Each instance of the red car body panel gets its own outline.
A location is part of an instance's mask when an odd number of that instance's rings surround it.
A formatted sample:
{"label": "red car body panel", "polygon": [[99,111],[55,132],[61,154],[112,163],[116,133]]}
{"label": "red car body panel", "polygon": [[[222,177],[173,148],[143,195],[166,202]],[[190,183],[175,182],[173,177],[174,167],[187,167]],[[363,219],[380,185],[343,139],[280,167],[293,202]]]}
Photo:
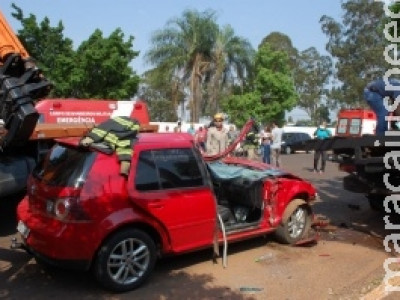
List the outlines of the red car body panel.
{"label": "red car body panel", "polygon": [[[126,226],[145,228],[150,231],[160,246],[161,254],[185,252],[211,246],[218,226],[217,219],[217,201],[213,191],[208,173],[204,173],[204,185],[198,187],[139,192],[135,187],[138,157],[142,151],[172,148],[194,149],[192,137],[188,134],[154,133],[139,134],[139,140],[135,145],[128,180],[119,174],[119,166],[116,156],[98,153],[82,188],[67,188],[44,185],[31,175],[28,185],[28,194],[19,205],[17,211],[18,219],[23,221],[31,231],[24,243],[35,252],[55,260],[79,260],[92,261],[104,240],[114,232]],[[264,205],[261,219],[256,226],[232,232],[227,235],[229,241],[245,239],[271,231],[279,225],[285,208],[292,199],[301,194],[308,201],[312,201],[316,194],[314,187],[309,183],[291,174],[284,172],[282,176],[272,177],[264,181],[263,188]],[[46,213],[46,200],[64,197],[77,197],[78,193],[81,219],[59,220]],[[228,164],[237,164],[250,166],[256,169],[264,170],[271,167],[265,164],[227,157],[223,161]],[[77,145],[78,139],[68,139],[63,142]],[[219,230],[219,240],[222,241],[222,234]]]}

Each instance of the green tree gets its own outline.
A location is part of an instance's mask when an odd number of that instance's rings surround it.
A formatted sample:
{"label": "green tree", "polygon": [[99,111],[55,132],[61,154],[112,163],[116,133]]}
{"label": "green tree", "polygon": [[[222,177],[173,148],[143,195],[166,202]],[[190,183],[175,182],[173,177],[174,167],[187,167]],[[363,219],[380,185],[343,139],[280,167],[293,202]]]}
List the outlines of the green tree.
{"label": "green tree", "polygon": [[295,68],[298,55],[298,50],[294,47],[290,38],[286,35],[282,33],[278,32],[272,32],[262,40],[261,44],[258,46],[260,47],[265,44],[268,44],[271,48],[271,50],[277,51],[281,51],[287,53],[289,60],[290,67],[293,69]]}
{"label": "green tree", "polygon": [[16,19],[21,22],[23,27],[17,33],[20,40],[31,56],[35,59],[37,64],[47,78],[53,82],[54,86],[51,92],[51,96],[67,96],[71,88],[69,78],[66,74],[70,74],[74,68],[73,64],[75,55],[72,45],[72,40],[63,35],[64,27],[61,20],[55,28],[50,25],[50,20],[46,17],[38,24],[36,16],[31,14],[27,17],[24,17],[23,11],[13,3],[12,6],[15,11],[12,15]]}
{"label": "green tree", "polygon": [[210,114],[212,115],[219,110],[219,100],[222,96],[230,93],[233,85],[237,85],[243,87],[247,78],[251,75],[251,71],[254,54],[254,50],[248,41],[240,37],[236,36],[232,27],[228,25],[219,30],[216,37],[215,43],[212,50],[211,62],[209,72],[209,98]]}
{"label": "green tree", "polygon": [[139,82],[139,78],[129,65],[139,53],[132,50],[133,36],[124,41],[124,36],[120,29],[116,29],[108,38],[103,38],[100,30],[96,30],[89,39],[81,44],[75,52],[72,47],[72,41],[63,34],[64,27],[61,20],[56,27],[52,27],[47,17],[39,23],[34,15],[30,14],[29,17],[25,17],[21,9],[15,5],[11,5],[15,10],[14,17],[21,22],[23,28],[18,31],[18,36],[32,57],[36,59],[45,76],[55,85],[51,97],[104,98],[124,99],[132,97],[136,93]]}
{"label": "green tree", "polygon": [[317,112],[320,107],[324,104],[322,100],[326,100],[325,88],[329,81],[329,79],[332,73],[332,62],[329,56],[321,56],[317,50],[313,47],[300,52],[297,59],[297,63],[294,75],[296,88],[299,98],[297,102],[297,106],[305,110],[311,119],[315,122],[319,123]]}
{"label": "green tree", "polygon": [[259,121],[266,123],[273,121],[283,124],[284,122],[285,111],[290,110],[295,106],[297,97],[289,66],[289,59],[287,54],[281,51],[273,51],[268,44],[264,44],[258,49],[255,60],[254,90],[250,92],[240,95],[235,95],[225,98],[222,104],[224,111],[229,114],[231,119],[240,126],[244,124],[250,117],[254,117]]}
{"label": "green tree", "polygon": [[150,116],[150,120],[156,122],[175,122],[178,118],[172,102],[168,99],[153,98],[152,97],[150,101],[149,98],[145,98],[148,105]]}
{"label": "green tree", "polygon": [[147,61],[154,65],[153,71],[162,72],[172,84],[184,84],[184,90],[189,91],[188,97],[191,113],[191,121],[198,121],[199,117],[206,112],[213,113],[219,109],[219,100],[223,95],[230,94],[233,83],[243,85],[249,74],[254,51],[248,41],[235,35],[234,31],[230,26],[226,26],[221,29],[216,22],[215,12],[210,10],[200,12],[193,10],[186,10],[180,18],[173,19],[167,23],[165,29],[155,32],[151,39],[152,47],[146,54]]}
{"label": "green tree", "polygon": [[218,27],[215,20],[215,13],[211,11],[205,11],[201,13],[195,10],[187,10],[183,12],[182,17],[173,19],[168,22],[165,28],[154,33],[151,39],[151,48],[146,54],[146,59],[157,68],[165,71],[170,70],[166,73],[171,76],[177,76],[187,81],[190,92],[189,98],[191,105],[191,121],[198,121],[202,104],[202,85],[205,75],[209,69],[211,58],[211,53],[216,37],[218,31]]}
{"label": "green tree", "polygon": [[104,38],[101,31],[97,29],[90,37],[79,46],[76,52],[76,62],[77,66],[71,76],[72,84],[73,88],[72,95],[79,98],[87,98],[91,97],[96,98],[130,99],[137,91],[140,78],[132,69],[129,64],[139,53],[132,50],[133,37],[131,36],[124,42],[124,34],[118,27],[108,38]]}
{"label": "green tree", "polygon": [[176,112],[179,104],[184,98],[183,86],[177,77],[165,76],[166,73],[158,69],[154,69],[144,73],[143,75],[139,93],[141,98],[143,98],[148,102],[151,120],[155,121],[174,122],[177,120],[177,116]]}
{"label": "green tree", "polygon": [[322,30],[329,38],[327,45],[327,49],[335,61],[336,72],[335,77],[340,81],[340,85],[334,86],[330,97],[338,101],[343,105],[360,106],[364,105],[362,99],[363,89],[368,81],[382,76],[389,67],[384,58],[383,53],[386,42],[383,33],[384,24],[386,20],[383,8],[383,3],[372,0],[350,0],[342,3],[342,8],[344,12],[342,24],[328,16],[325,15],[319,20],[322,25]]}
{"label": "green tree", "polygon": [[311,120],[313,125],[317,126],[318,125],[325,121],[326,122],[329,124],[331,122],[330,118],[330,114],[329,109],[327,105],[326,105],[323,104],[318,107],[316,112],[315,114],[315,118]]}

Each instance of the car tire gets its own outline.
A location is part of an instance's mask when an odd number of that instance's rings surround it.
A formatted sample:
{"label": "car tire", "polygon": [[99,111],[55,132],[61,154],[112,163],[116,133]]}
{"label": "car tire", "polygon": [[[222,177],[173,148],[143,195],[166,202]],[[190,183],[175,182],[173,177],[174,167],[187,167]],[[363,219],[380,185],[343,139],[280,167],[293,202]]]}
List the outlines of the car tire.
{"label": "car tire", "polygon": [[93,271],[96,278],[105,288],[114,292],[124,292],[132,290],[140,286],[147,280],[153,269],[156,261],[156,247],[153,239],[148,234],[143,231],[135,229],[128,229],[117,232],[105,241],[98,252],[93,268]]}
{"label": "car tire", "polygon": [[[299,241],[308,234],[311,227],[311,210],[309,206],[303,200],[297,199],[287,206],[281,223],[275,232],[275,236],[278,241],[284,244],[294,244]],[[288,217],[284,215],[288,213]]]}
{"label": "car tire", "polygon": [[293,152],[290,146],[286,146],[285,149],[285,154],[289,155]]}

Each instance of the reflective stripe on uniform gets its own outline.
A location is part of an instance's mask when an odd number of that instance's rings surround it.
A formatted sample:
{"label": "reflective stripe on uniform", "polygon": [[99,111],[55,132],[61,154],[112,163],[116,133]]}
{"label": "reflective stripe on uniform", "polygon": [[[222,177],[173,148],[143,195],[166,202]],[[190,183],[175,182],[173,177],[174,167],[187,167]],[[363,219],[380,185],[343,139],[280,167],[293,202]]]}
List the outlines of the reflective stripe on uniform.
{"label": "reflective stripe on uniform", "polygon": [[130,147],[131,143],[131,141],[129,140],[119,140],[118,142],[117,140],[116,146],[118,147],[125,148]]}
{"label": "reflective stripe on uniform", "polygon": [[104,138],[105,135],[106,137],[107,131],[104,130],[96,127],[92,129],[91,132],[93,134],[99,137],[100,138]]}
{"label": "reflective stripe on uniform", "polygon": [[140,126],[136,123],[129,120],[127,120],[121,117],[115,117],[113,120],[119,124],[131,130],[139,130],[140,128]]}
{"label": "reflective stripe on uniform", "polygon": [[118,156],[124,155],[128,155],[131,156],[132,154],[132,149],[130,148],[118,148],[117,147],[116,152]]}

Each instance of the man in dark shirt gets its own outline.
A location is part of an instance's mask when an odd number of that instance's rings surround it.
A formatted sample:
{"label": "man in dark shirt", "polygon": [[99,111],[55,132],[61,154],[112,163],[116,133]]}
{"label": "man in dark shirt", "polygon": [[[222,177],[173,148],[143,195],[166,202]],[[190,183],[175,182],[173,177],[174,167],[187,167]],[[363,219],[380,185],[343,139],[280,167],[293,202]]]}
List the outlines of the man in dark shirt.
{"label": "man in dark shirt", "polygon": [[[391,99],[390,106],[400,94],[400,81],[393,79],[388,79],[390,85],[387,85],[383,79],[378,79],[369,83],[368,83],[364,90],[364,98],[368,104],[375,113],[377,117],[377,121],[376,132],[377,135],[384,135],[385,131],[388,129],[386,117],[390,114],[384,103],[384,98],[387,97]],[[393,104],[398,106],[394,114],[398,116],[397,111],[400,111],[399,105]],[[388,88],[393,85],[395,90],[391,90]]]}

